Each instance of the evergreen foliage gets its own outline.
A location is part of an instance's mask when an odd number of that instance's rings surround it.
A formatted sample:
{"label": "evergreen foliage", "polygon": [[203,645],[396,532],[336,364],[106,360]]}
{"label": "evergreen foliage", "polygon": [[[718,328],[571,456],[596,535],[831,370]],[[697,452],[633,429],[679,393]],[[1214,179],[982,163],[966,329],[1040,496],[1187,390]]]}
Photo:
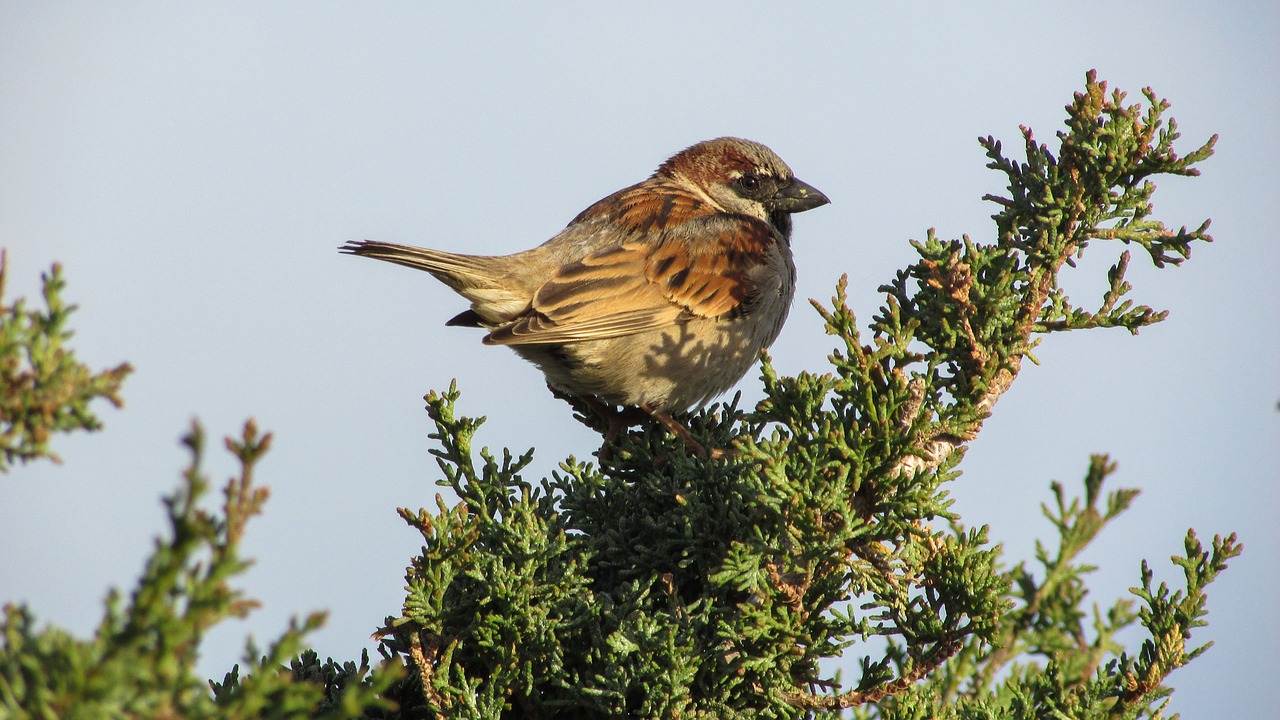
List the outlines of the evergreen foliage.
{"label": "evergreen foliage", "polygon": [[[534,483],[519,475],[531,457],[472,450],[479,421],[455,415],[456,389],[427,397],[440,466],[460,504],[401,514],[425,537],[424,553],[411,566],[404,612],[384,627],[386,646],[409,657],[429,703],[442,717],[817,717],[852,708],[867,717],[979,717],[1112,712],[1131,718],[1158,713],[1166,675],[1197,654],[1185,642],[1203,613],[1201,590],[1238,550],[1234,538],[1216,539],[1207,553],[1188,535],[1186,594],[1151,589],[1144,569],[1140,612],[1123,600],[1085,629],[1085,590],[1075,557],[1134,497],[1134,491],[1113,491],[1099,511],[1100,487],[1113,466],[1095,457],[1081,504],[1055,485],[1058,552],[1039,554],[1045,577],[1039,581],[1021,565],[1004,572],[984,530],[957,526],[946,490],[965,449],[1044,333],[1104,327],[1142,328],[1165,314],[1127,300],[1129,251],[1120,252],[1096,311],[1078,309],[1058,279],[1093,242],[1142,246],[1158,268],[1182,263],[1196,241],[1208,241],[1207,226],[1172,231],[1150,217],[1154,174],[1196,175],[1193,165],[1211,154],[1214,139],[1182,158],[1175,151],[1176,125],[1161,118],[1168,106],[1147,89],[1145,104],[1128,105],[1090,73],[1052,152],[1023,127],[1025,160],[1010,160],[993,137],[981,140],[993,167],[1007,178],[1007,196],[986,196],[998,206],[996,242],[941,241],[932,233],[914,246],[920,258],[881,289],[888,295],[865,342],[840,284],[830,309],[815,304],[837,344],[828,373],[778,377],[764,360],[765,400],[749,413],[730,403],[686,418],[701,443],[735,450],[727,462],[687,457],[676,440],[654,427],[625,437],[597,465],[570,458],[553,477]],[[888,641],[846,686],[824,670],[825,663],[878,636]],[[1140,619],[1152,637],[1132,659],[1113,641],[1116,632]]]}
{"label": "evergreen foliage", "polygon": [[[264,653],[250,647],[243,678],[238,667],[208,692],[193,675],[195,649],[208,626],[253,607],[229,581],[246,566],[237,549],[246,522],[267,498],[251,470],[270,442],[251,425],[227,447],[242,461],[242,474],[229,483],[221,515],[198,509],[208,481],[198,472],[204,437],[197,426],[185,440],[194,457],[180,490],[166,501],[173,538],[158,545],[129,604],[113,595],[96,637],[81,642],[52,627],[38,632],[25,608],[8,607],[0,635],[0,717],[739,718],[1159,718],[1171,691],[1165,678],[1207,649],[1189,642],[1206,615],[1204,589],[1241,549],[1233,535],[1204,545],[1189,531],[1181,558],[1184,587],[1155,586],[1145,561],[1132,598],[1099,605],[1089,599],[1080,553],[1137,497],[1137,490],[1102,490],[1115,465],[1103,455],[1091,458],[1079,498],[1055,482],[1045,512],[1058,536],[1037,546],[1035,564],[1006,565],[984,529],[961,526],[946,492],[968,445],[1045,333],[1111,327],[1137,331],[1166,315],[1128,299],[1129,250],[1118,251],[1104,296],[1088,311],[1066,295],[1059,278],[1088,247],[1141,246],[1156,267],[1177,266],[1206,235],[1207,225],[1172,230],[1151,217],[1152,176],[1198,174],[1193,165],[1211,155],[1214,139],[1181,157],[1173,149],[1177,128],[1151,90],[1134,106],[1089,73],[1052,151],[1023,127],[1023,160],[1010,159],[993,137],[980,140],[1008,191],[986,197],[997,206],[994,243],[927,238],[913,243],[919,258],[882,288],[887,298],[864,334],[847,303],[843,279],[829,307],[815,303],[835,344],[826,372],[781,377],[763,360],[764,401],[746,411],[735,400],[682,418],[702,444],[733,450],[726,460],[690,457],[680,440],[653,426],[626,434],[593,462],[570,457],[547,479],[522,476],[533,455],[474,449],[479,420],[457,414],[458,388],[426,396],[437,461],[454,498],[400,514],[425,539],[422,553],[411,561],[403,610],[381,628],[383,663],[323,663],[303,648],[303,635],[321,621],[317,614],[291,628]],[[833,658],[863,656],[855,678],[836,677]],[[1132,651],[1117,641],[1119,631],[1140,626],[1147,637]],[[595,427],[593,414],[576,404],[579,420]]]}
{"label": "evergreen foliage", "polygon": [[74,335],[65,325],[76,306],[65,304],[60,297],[65,285],[59,265],[55,264],[50,273],[42,276],[45,310],[29,309],[21,298],[9,307],[3,301],[7,271],[6,255],[0,251],[0,451],[0,472],[6,472],[14,463],[46,458],[58,462],[58,456],[48,448],[53,433],[100,429],[101,423],[87,407],[95,398],[105,398],[118,408],[122,403],[118,390],[132,368],[126,363],[95,375],[63,345]]}
{"label": "evergreen foliage", "polygon": [[193,456],[179,489],[165,499],[171,537],[158,541],[127,604],[115,590],[107,598],[105,615],[92,639],[83,642],[56,628],[39,629],[27,608],[7,604],[0,632],[0,718],[66,719],[131,718],[349,718],[392,706],[382,698],[398,675],[398,665],[388,664],[372,673],[366,660],[359,666],[319,662],[312,652],[285,666],[303,651],[304,635],[322,624],[324,613],[314,613],[292,626],[262,654],[251,642],[245,653],[249,675],[241,680],[238,666],[220,683],[212,683],[195,675],[199,644],[207,629],[228,617],[243,617],[257,605],[229,583],[250,564],[238,554],[247,521],[260,512],[269,492],[253,483],[253,467],[270,446],[271,434],[262,435],[250,421],[239,439],[227,438],[227,447],[241,462],[241,473],[226,485],[222,512],[216,515],[198,507],[210,481],[199,470],[206,440],[198,424],[182,440]]}

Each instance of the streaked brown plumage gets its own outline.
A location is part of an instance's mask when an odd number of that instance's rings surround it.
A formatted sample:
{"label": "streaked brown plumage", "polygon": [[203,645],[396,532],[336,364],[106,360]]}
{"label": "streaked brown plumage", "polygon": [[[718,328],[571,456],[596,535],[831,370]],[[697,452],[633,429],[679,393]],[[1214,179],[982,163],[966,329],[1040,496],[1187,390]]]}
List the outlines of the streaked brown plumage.
{"label": "streaked brown plumage", "polygon": [[612,194],[584,210],[561,232],[537,248],[506,256],[475,256],[369,241],[347,243],[340,250],[426,270],[471,302],[471,307],[446,324],[487,328],[486,344],[507,345],[543,370],[550,387],[593,403],[640,407],[678,433],[667,412],[699,406],[730,388],[778,335],[793,298],[795,271],[790,250],[791,215],[829,203],[820,191],[796,179],[781,159],[764,145],[738,138],[719,138],[694,145],[670,158],[647,180]]}

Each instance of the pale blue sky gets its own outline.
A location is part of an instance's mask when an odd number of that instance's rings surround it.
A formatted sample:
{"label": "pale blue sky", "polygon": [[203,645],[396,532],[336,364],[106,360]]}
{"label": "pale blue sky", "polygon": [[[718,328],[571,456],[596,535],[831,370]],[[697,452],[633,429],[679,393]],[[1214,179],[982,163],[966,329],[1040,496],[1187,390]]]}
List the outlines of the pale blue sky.
{"label": "pale blue sky", "polygon": [[[398,612],[404,565],[421,543],[393,509],[429,505],[436,489],[421,395],[458,378],[463,413],[489,415],[480,442],[538,450],[534,473],[548,472],[564,454],[588,455],[599,443],[546,391],[536,370],[467,330],[442,327],[464,304],[425,274],[337,254],[339,243],[364,238],[483,253],[509,253],[542,242],[593,200],[644,177],[667,155],[696,141],[730,133],[766,142],[834,202],[796,219],[799,297],[828,298],[840,273],[849,273],[853,307],[868,320],[882,300],[875,290],[912,257],[907,242],[935,226],[942,237],[992,237],[986,193],[1003,190],[974,139],[992,133],[1016,148],[1020,122],[1050,141],[1088,68],[1135,96],[1147,84],[1172,101],[1189,151],[1215,131],[1223,136],[1201,179],[1159,180],[1157,216],[1176,226],[1212,217],[1216,239],[1180,270],[1153,272],[1135,255],[1136,300],[1172,310],[1169,320],[1134,338],[1119,330],[1050,337],[988,422],[951,487],[966,524],[988,523],[1015,562],[1051,531],[1038,511],[1054,478],[1075,489],[1092,452],[1109,452],[1121,467],[1113,483],[1144,489],[1135,506],[1092,549],[1094,598],[1105,604],[1137,582],[1140,559],[1150,558],[1159,578],[1179,580],[1169,562],[1189,526],[1208,536],[1239,530],[1247,552],[1210,591],[1211,624],[1194,638],[1218,643],[1205,657],[1173,676],[1173,708],[1189,718],[1247,716],[1273,707],[1277,639],[1280,400],[1280,250],[1280,131],[1280,11],[1274,3],[1131,2],[838,4],[650,3],[632,5],[400,3],[4,3],[0,4],[0,244],[10,250],[10,294],[34,295],[50,262],[65,263],[80,356],[96,368],[132,361],[124,411],[102,408],[106,431],[57,440],[64,465],[34,464],[0,479],[0,601],[28,601],[39,617],[87,635],[97,622],[107,587],[130,588],[164,519],[157,498],[174,487],[186,459],[176,442],[194,415],[216,436],[235,432],[249,415],[276,433],[276,448],[259,469],[274,496],[246,542],[258,562],[242,584],[265,605],[246,622],[229,623],[209,635],[201,668],[218,677],[240,658],[245,634],[274,638],[293,615],[328,607],[331,622],[312,638],[321,656],[354,659],[384,616]],[[831,345],[816,315],[799,301],[773,353],[781,371],[820,370]],[[1115,254],[1101,246],[1066,283],[1093,298]],[[213,452],[207,467],[218,481],[233,471],[229,457]],[[760,396],[753,373],[740,385],[748,401]]]}

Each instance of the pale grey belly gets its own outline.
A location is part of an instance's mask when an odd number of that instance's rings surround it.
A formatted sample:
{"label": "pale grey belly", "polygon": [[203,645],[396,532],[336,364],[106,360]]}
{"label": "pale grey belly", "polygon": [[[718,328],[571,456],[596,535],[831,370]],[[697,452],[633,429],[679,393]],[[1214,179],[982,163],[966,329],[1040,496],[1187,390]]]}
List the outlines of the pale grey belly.
{"label": "pale grey belly", "polygon": [[665,410],[683,410],[702,405],[728,390],[749,370],[761,351],[774,340],[785,316],[785,309],[774,323],[762,324],[758,317],[727,321],[701,320],[629,336],[555,346],[512,346],[516,352],[542,369],[550,385],[572,395],[594,395],[609,403],[629,406],[652,405]]}

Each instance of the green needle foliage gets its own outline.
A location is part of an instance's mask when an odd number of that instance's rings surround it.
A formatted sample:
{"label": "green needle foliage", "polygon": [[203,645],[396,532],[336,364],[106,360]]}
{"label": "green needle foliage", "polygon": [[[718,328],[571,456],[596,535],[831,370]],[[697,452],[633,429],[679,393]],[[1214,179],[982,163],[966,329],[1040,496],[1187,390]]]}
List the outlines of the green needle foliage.
{"label": "green needle foliage", "polygon": [[95,398],[105,398],[118,408],[123,404],[118,392],[124,379],[133,369],[126,363],[96,374],[77,361],[73,353],[63,346],[74,334],[65,326],[76,306],[65,304],[61,298],[65,284],[58,264],[42,278],[45,310],[29,309],[21,298],[10,307],[3,302],[7,267],[5,254],[0,251],[0,451],[0,472],[7,472],[13,463],[45,458],[58,462],[58,456],[48,448],[53,433],[100,429],[101,423],[87,407]]}
{"label": "green needle foliage", "polygon": [[250,563],[238,553],[248,520],[259,513],[269,494],[253,482],[253,467],[270,446],[271,434],[260,434],[250,420],[239,439],[227,438],[227,447],[241,462],[241,473],[226,484],[222,512],[216,515],[198,507],[211,482],[199,470],[206,440],[197,424],[182,441],[193,457],[179,490],[164,499],[171,537],[159,540],[128,603],[114,589],[107,599],[105,615],[92,639],[81,641],[56,628],[39,629],[27,608],[6,604],[0,635],[0,718],[64,719],[133,718],[331,718],[384,717],[378,713],[395,705],[387,696],[399,673],[395,663],[372,672],[366,659],[360,664],[320,663],[312,652],[288,663],[303,650],[304,634],[320,626],[324,613],[315,613],[294,624],[262,654],[251,642],[245,654],[249,675],[241,680],[238,666],[219,684],[198,677],[195,670],[200,640],[211,626],[229,617],[244,617],[257,604],[229,585],[229,579],[245,571]]}
{"label": "green needle foliage", "polygon": [[[748,413],[732,403],[684,418],[701,443],[734,451],[726,461],[689,457],[679,440],[654,427],[624,436],[595,464],[570,457],[552,477],[533,482],[520,475],[532,457],[473,450],[480,421],[456,415],[457,389],[426,396],[439,465],[458,502],[401,514],[425,538],[423,552],[410,567],[404,612],[383,627],[384,646],[412,666],[429,709],[441,718],[769,718],[838,717],[1157,717],[1169,691],[1164,677],[1204,650],[1186,646],[1191,630],[1204,623],[1204,588],[1240,549],[1233,536],[1204,549],[1188,534],[1185,590],[1153,589],[1145,566],[1141,588],[1105,611],[1086,607],[1085,567],[1074,559],[1137,494],[1127,489],[1101,495],[1109,460],[1093,458],[1082,501],[1055,484],[1048,514],[1059,532],[1055,550],[1039,548],[1039,575],[1020,564],[1006,571],[984,528],[961,528],[946,491],[968,444],[1045,333],[1103,327],[1142,328],[1166,315],[1127,300],[1129,251],[1119,252],[1097,310],[1078,309],[1059,280],[1092,243],[1140,245],[1158,268],[1181,264],[1208,228],[1172,230],[1150,217],[1155,174],[1195,175],[1214,140],[1184,156],[1175,153],[1176,125],[1162,118],[1168,104],[1144,90],[1145,103],[1129,105],[1090,73],[1053,151],[1023,128],[1025,160],[1010,159],[992,137],[980,141],[1008,191],[995,197],[996,242],[942,241],[931,232],[914,246],[920,258],[882,288],[888,298],[863,337],[840,282],[831,307],[815,304],[836,344],[827,373],[780,377],[764,359],[765,400]],[[1133,657],[1116,641],[1116,634],[1139,621],[1151,636]],[[833,658],[864,653],[859,672],[846,682],[830,671]],[[582,422],[597,422],[580,406]]]}
{"label": "green needle foliage", "polygon": [[[1205,652],[1190,636],[1206,620],[1205,589],[1241,550],[1234,535],[1204,545],[1187,533],[1181,588],[1156,585],[1145,561],[1131,599],[1090,601],[1081,554],[1137,496],[1135,489],[1103,490],[1116,465],[1103,455],[1091,458],[1079,498],[1055,482],[1044,511],[1057,533],[1027,561],[1008,567],[984,527],[961,526],[947,491],[967,447],[1045,333],[1110,327],[1136,332],[1166,315],[1128,299],[1130,250],[1117,248],[1103,298],[1081,310],[1059,281],[1088,247],[1137,246],[1160,268],[1180,265],[1209,226],[1172,230],[1150,216],[1156,174],[1193,175],[1215,141],[1179,156],[1176,126],[1151,90],[1133,106],[1089,73],[1052,151],[1023,127],[1023,160],[1010,159],[992,137],[980,141],[1008,189],[986,198],[997,206],[995,241],[914,241],[918,259],[881,288],[887,299],[864,333],[847,303],[843,279],[830,306],[814,303],[835,343],[826,372],[780,377],[763,358],[764,400],[748,411],[731,402],[681,418],[701,444],[730,451],[723,460],[689,456],[684,441],[653,425],[624,435],[591,462],[569,456],[549,478],[523,477],[533,455],[475,449],[480,420],[457,414],[458,388],[426,396],[435,454],[451,499],[437,493],[433,510],[399,511],[425,542],[408,569],[404,609],[380,628],[382,664],[321,662],[301,644],[320,616],[296,624],[263,653],[250,645],[245,667],[206,687],[192,671],[200,638],[211,625],[253,607],[228,581],[247,566],[238,549],[247,519],[260,511],[267,493],[252,482],[252,468],[270,442],[251,425],[229,445],[243,472],[229,483],[221,515],[198,509],[209,482],[198,472],[204,437],[197,427],[185,440],[194,457],[180,489],[166,501],[172,538],[159,543],[129,604],[113,594],[97,635],[84,642],[54,628],[37,631],[27,610],[10,606],[0,630],[0,717],[651,718],[1157,718],[1169,700],[1168,674]],[[854,677],[842,678],[832,667],[845,657],[862,657]],[[60,332],[56,323],[16,341],[19,348]],[[582,422],[603,430],[588,408],[572,400]],[[1123,630],[1145,636],[1132,650],[1118,640]]]}

